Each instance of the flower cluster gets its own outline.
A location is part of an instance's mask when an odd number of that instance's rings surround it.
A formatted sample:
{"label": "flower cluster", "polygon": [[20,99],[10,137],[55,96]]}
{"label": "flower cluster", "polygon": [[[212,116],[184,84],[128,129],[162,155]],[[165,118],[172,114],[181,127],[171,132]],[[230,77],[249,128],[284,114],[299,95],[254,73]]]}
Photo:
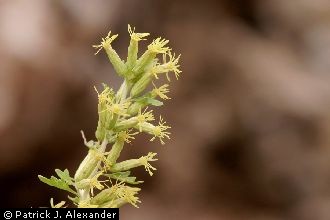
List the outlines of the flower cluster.
{"label": "flower cluster", "polygon": [[[138,51],[139,41],[145,40],[149,33],[136,33],[134,28],[128,26],[128,31],[131,37],[126,61],[120,58],[112,46],[112,42],[119,36],[109,33],[99,44],[92,47],[97,49],[96,54],[104,50],[118,75],[124,79],[117,93],[107,85],[103,84],[102,92],[95,88],[98,98],[98,122],[95,134],[96,140],[87,141],[83,133],[84,144],[88,147],[88,152],[75,173],[74,177],[70,177],[69,170],[55,170],[59,178],[53,176],[49,179],[39,175],[41,181],[71,193],[73,197],[69,197],[77,207],[119,207],[128,203],[136,207],[140,201],[137,196],[140,188],[131,186],[144,182],[136,181],[136,177],[130,175],[130,170],[137,167],[144,167],[151,177],[156,169],[150,163],[156,161],[156,153],[150,152],[145,156],[135,159],[130,159],[122,161],[117,161],[126,143],[132,144],[136,134],[145,133],[151,136],[150,141],[158,139],[163,146],[166,139],[170,139],[169,127],[160,115],[159,122],[155,122],[155,115],[149,106],[160,106],[164,103],[158,99],[169,100],[169,84],[157,86],[155,81],[163,75],[170,81],[169,73],[173,72],[177,80],[181,72],[179,62],[180,56],[175,56],[168,44],[168,40],[158,37],[149,44],[146,51],[138,58]],[[62,207],[65,203],[61,202],[55,206],[51,199],[51,207]]]}

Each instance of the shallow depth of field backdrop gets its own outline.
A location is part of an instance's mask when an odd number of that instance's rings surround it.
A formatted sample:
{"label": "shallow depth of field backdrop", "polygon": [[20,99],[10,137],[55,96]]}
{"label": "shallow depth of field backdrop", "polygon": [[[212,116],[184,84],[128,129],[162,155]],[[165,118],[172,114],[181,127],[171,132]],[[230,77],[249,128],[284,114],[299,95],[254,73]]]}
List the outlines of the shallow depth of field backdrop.
{"label": "shallow depth of field backdrop", "polygon": [[97,98],[93,86],[106,82],[117,89],[120,82],[103,52],[96,56],[91,45],[97,43],[110,30],[120,35],[113,45],[125,59],[129,38],[127,27],[128,23],[136,27],[138,32],[150,32],[152,37],[162,36],[170,40],[171,47],[182,55],[182,77],[171,84],[171,100],[159,111],[172,126],[172,139],[163,147],[158,142],[150,143],[145,135],[140,137],[124,150],[124,157],[137,157],[149,151],[159,152],[159,161],[154,165],[159,169],[152,178],[141,168],[135,174],[145,182],[142,186],[140,210],[128,205],[121,209],[122,219],[183,219],[274,220],[278,219],[317,220],[330,220],[330,0],[301,0],[297,1],[279,0],[254,0],[154,1],[150,0],[118,1],[80,1],[76,0],[48,1],[4,1],[0,2],[0,183],[1,207],[31,207],[48,206],[50,196],[59,201],[67,198],[60,191],[39,182],[37,174],[50,176],[56,168],[68,168],[73,173],[87,151],[79,132],[82,128],[89,139],[93,138],[97,120]]}

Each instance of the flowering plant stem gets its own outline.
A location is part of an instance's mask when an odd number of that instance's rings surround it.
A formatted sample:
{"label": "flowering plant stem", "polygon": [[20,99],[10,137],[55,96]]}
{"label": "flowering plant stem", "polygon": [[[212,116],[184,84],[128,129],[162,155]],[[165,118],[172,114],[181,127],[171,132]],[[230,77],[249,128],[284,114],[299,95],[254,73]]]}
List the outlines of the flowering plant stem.
{"label": "flowering plant stem", "polygon": [[[55,171],[58,177],[52,176],[48,178],[38,175],[39,179],[45,183],[70,193],[69,199],[78,207],[85,207],[116,208],[128,203],[136,207],[140,201],[137,195],[141,188],[134,186],[140,184],[144,181],[137,181],[135,176],[131,176],[131,169],[138,167],[144,167],[151,177],[156,169],[149,163],[156,161],[156,153],[149,152],[146,156],[134,159],[130,159],[118,162],[120,155],[125,144],[135,139],[135,135],[143,132],[151,135],[150,141],[154,141],[157,137],[163,145],[165,139],[169,139],[170,132],[168,132],[169,127],[160,116],[159,124],[152,123],[155,119],[153,111],[148,109],[149,106],[160,106],[164,103],[156,98],[165,100],[170,99],[167,95],[169,91],[167,83],[157,88],[154,82],[160,76],[165,74],[169,82],[169,72],[174,72],[176,79],[181,72],[178,64],[180,56],[175,56],[167,45],[169,41],[159,37],[150,43],[147,49],[138,59],[138,42],[144,40],[150,33],[137,33],[128,24],[128,30],[131,38],[126,62],[121,59],[111,45],[118,35],[111,35],[110,31],[100,44],[94,46],[97,50],[96,54],[104,49],[117,74],[125,79],[117,92],[104,83],[100,93],[95,87],[98,97],[98,112],[99,118],[95,134],[96,140],[87,141],[82,131],[84,143],[88,149],[87,154],[72,177],[67,169],[63,171],[56,169]],[[65,201],[55,204],[51,198],[51,207],[65,207]],[[153,84],[153,89],[148,89],[149,84]],[[162,55],[161,62],[157,55]]]}

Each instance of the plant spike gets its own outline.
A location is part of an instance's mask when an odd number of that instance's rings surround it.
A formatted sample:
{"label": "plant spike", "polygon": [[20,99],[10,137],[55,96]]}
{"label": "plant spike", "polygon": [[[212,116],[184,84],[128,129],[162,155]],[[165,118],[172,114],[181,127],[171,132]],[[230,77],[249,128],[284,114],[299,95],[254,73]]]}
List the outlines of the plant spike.
{"label": "plant spike", "polygon": [[[176,56],[167,45],[169,41],[159,37],[153,40],[141,57],[138,57],[138,42],[145,39],[150,33],[136,33],[134,28],[128,25],[128,31],[131,37],[126,61],[122,60],[110,44],[119,36],[111,34],[111,30],[100,44],[92,46],[97,49],[96,54],[104,49],[117,74],[124,78],[119,90],[115,92],[105,83],[101,92],[95,87],[98,98],[98,113],[99,117],[95,134],[96,139],[88,141],[81,130],[83,141],[88,149],[87,153],[72,178],[67,169],[63,171],[56,169],[56,173],[59,178],[53,176],[49,178],[38,176],[41,181],[51,186],[70,192],[76,197],[67,196],[77,207],[86,208],[117,208],[128,203],[136,207],[139,202],[138,194],[141,188],[130,186],[142,183],[144,181],[137,181],[135,177],[130,175],[132,169],[138,167],[144,167],[151,177],[157,169],[149,163],[156,161],[156,153],[149,152],[148,154],[137,159],[120,160],[121,153],[126,143],[132,144],[135,135],[143,132],[152,135],[150,142],[159,137],[161,144],[165,144],[164,139],[170,139],[170,128],[160,116],[159,124],[153,124],[155,117],[153,111],[147,106],[160,106],[164,104],[158,99],[168,100],[169,85],[167,84],[157,87],[155,82],[161,75],[165,75],[169,81],[168,73],[172,71],[177,79],[181,72],[179,63],[180,55]],[[50,205],[54,208],[64,207],[65,201],[55,204],[51,198]],[[154,88],[149,90],[150,83]],[[117,180],[114,184],[111,179]]]}

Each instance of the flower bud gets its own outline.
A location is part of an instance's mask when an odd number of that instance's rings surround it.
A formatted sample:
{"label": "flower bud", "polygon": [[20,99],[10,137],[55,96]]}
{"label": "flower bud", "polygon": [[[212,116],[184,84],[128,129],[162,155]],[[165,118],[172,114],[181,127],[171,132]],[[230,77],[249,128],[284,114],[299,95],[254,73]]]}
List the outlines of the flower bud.
{"label": "flower bud", "polygon": [[100,205],[107,202],[112,200],[115,199],[116,196],[115,191],[113,188],[114,187],[112,187],[103,190],[90,200],[90,203],[94,205]]}
{"label": "flower bud", "polygon": [[90,178],[84,179],[78,182],[76,182],[75,187],[78,189],[82,189],[82,190],[90,188],[92,196],[94,195],[94,188],[98,188],[96,189],[100,190],[104,189],[104,186],[100,183],[105,181],[99,181],[98,179],[102,174],[103,176],[103,172],[100,172],[94,175],[94,176]]}
{"label": "flower bud", "polygon": [[100,165],[101,159],[99,158],[104,152],[108,141],[104,140],[99,148],[94,147],[94,148],[89,150],[87,155],[81,163],[78,168],[74,176],[75,182],[78,182],[84,179],[90,178],[93,173],[97,167]]}
{"label": "flower bud", "polygon": [[95,151],[94,149],[90,149],[88,152],[87,156],[84,159],[77,170],[74,177],[75,181],[78,182],[82,180],[90,177],[92,173],[98,165],[99,164],[99,160],[95,155]]}
{"label": "flower bud", "polygon": [[114,129],[117,131],[121,131],[127,129],[133,128],[134,126],[138,124],[138,118],[136,117],[132,117],[126,120],[121,121],[117,123]]}
{"label": "flower bud", "polygon": [[141,189],[136,187],[132,187],[126,186],[122,183],[121,183],[113,185],[111,188],[106,189],[102,191],[93,198],[90,201],[90,203],[95,205],[99,205],[100,207],[115,208],[119,207],[118,199],[122,199],[121,200],[120,204],[131,203],[132,205],[136,205],[136,203],[140,202],[136,196],[135,196]]}
{"label": "flower bud", "polygon": [[111,46],[112,41],[116,39],[118,35],[115,35],[111,36],[111,30],[105,38],[102,38],[102,40],[101,44],[92,46],[97,49],[98,49],[96,53],[96,54],[103,48],[106,52],[109,59],[118,75],[122,76],[125,75],[126,71],[126,66],[124,62],[122,61],[117,53]]}
{"label": "flower bud", "polygon": [[128,108],[127,113],[130,115],[136,115],[139,111],[142,107],[143,108],[148,105],[147,103],[135,102]]}
{"label": "flower bud", "polygon": [[133,136],[137,134],[137,132],[133,133],[130,133],[129,129],[128,131],[122,131],[117,134],[117,139],[110,151],[107,158],[107,164],[110,168],[113,164],[115,164],[120,155],[121,152],[123,148],[125,142],[130,143],[132,138],[133,140],[134,138]]}
{"label": "flower bud", "polygon": [[123,148],[125,141],[121,139],[117,139],[117,140],[113,145],[107,158],[107,162],[109,166],[111,166],[116,163],[117,159],[118,159]]}
{"label": "flower bud", "polygon": [[120,58],[116,51],[109,45],[110,46],[105,47],[105,50],[111,63],[112,63],[115,70],[118,75],[123,76],[125,75],[127,69],[125,63]]}
{"label": "flower bud", "polygon": [[164,54],[170,50],[169,47],[165,47],[165,45],[170,41],[163,39],[162,39],[159,37],[151,43],[145,53],[138,59],[134,68],[133,67],[133,72],[136,74],[138,74],[144,71],[145,71],[146,67],[148,67],[153,61],[158,53]]}
{"label": "flower bud", "polygon": [[133,86],[130,93],[131,97],[135,97],[142,93],[144,91],[151,81],[153,77],[153,74],[150,73],[152,72],[148,72],[144,74]]}
{"label": "flower bud", "polygon": [[158,154],[149,152],[147,156],[143,156],[138,159],[132,159],[117,163],[111,167],[111,171],[114,172],[119,172],[129,170],[140,166],[144,166],[147,172],[152,176],[153,174],[151,170],[157,170],[148,163],[150,161],[154,161],[159,160],[153,157],[157,155]]}
{"label": "flower bud", "polygon": [[128,70],[132,70],[135,65],[137,60],[138,46],[138,42],[146,39],[142,39],[145,37],[149,35],[149,33],[135,33],[135,28],[132,29],[130,25],[128,25],[128,30],[131,37],[130,44],[128,48],[128,53],[126,65]]}
{"label": "flower bud", "polygon": [[154,136],[149,140],[151,141],[156,140],[154,139],[159,138],[160,141],[163,146],[166,143],[162,140],[165,138],[170,139],[169,135],[172,134],[166,130],[172,127],[168,126],[167,126],[165,121],[160,117],[160,120],[158,125],[156,126],[150,123],[146,122],[139,124],[139,127],[136,126],[137,129],[141,129],[142,131],[150,134]]}
{"label": "flower bud", "polygon": [[129,170],[131,169],[142,165],[140,161],[138,160],[140,159],[128,159],[130,160],[126,160],[122,162],[117,163],[112,166],[110,170],[112,171],[110,172],[119,172]]}

